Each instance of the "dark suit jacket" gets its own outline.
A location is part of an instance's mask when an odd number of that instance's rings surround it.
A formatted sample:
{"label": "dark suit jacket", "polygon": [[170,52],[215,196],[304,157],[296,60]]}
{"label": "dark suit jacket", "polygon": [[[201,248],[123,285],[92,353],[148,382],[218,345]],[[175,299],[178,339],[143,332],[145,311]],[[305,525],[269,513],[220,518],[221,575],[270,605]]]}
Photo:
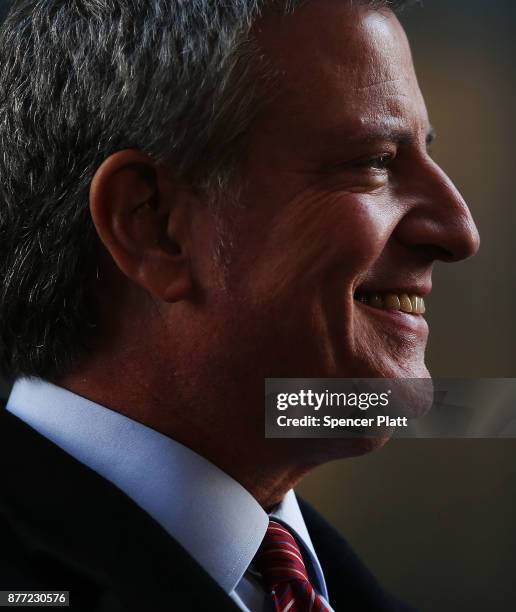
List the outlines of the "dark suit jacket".
{"label": "dark suit jacket", "polygon": [[[88,612],[237,610],[236,605],[197,563],[150,517],[117,488],[0,407],[0,590],[69,590],[71,610]],[[301,501],[301,509],[325,574],[332,605],[337,612],[401,612],[409,609],[387,595],[339,534],[306,503]]]}

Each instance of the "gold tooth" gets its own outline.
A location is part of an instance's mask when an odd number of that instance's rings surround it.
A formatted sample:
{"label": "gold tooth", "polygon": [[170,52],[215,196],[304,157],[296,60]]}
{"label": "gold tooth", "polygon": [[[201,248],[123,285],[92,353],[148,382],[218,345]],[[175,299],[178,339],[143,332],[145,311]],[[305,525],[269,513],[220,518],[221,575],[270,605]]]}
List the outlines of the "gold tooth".
{"label": "gold tooth", "polygon": [[373,294],[371,297],[370,305],[373,307],[377,308],[382,309],[384,304],[383,298],[378,294]]}
{"label": "gold tooth", "polygon": [[404,294],[403,293],[400,297],[400,310],[403,312],[408,313],[412,313],[413,309],[411,300],[408,295]]}
{"label": "gold tooth", "polygon": [[384,308],[390,310],[400,310],[400,306],[401,306],[399,297],[395,294],[387,294],[384,299]]}
{"label": "gold tooth", "polygon": [[426,307],[425,302],[423,298],[419,298],[420,306],[420,310],[419,314],[425,314],[426,310]]}

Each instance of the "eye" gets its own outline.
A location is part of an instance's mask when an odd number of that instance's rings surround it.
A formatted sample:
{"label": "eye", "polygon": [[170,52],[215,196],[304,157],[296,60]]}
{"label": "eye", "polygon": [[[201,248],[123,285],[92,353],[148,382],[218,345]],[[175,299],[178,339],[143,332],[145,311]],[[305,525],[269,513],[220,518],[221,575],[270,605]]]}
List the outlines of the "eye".
{"label": "eye", "polygon": [[373,170],[382,172],[388,169],[396,156],[391,153],[386,153],[379,155],[375,156],[364,159],[357,162],[357,166],[364,168],[368,168]]}

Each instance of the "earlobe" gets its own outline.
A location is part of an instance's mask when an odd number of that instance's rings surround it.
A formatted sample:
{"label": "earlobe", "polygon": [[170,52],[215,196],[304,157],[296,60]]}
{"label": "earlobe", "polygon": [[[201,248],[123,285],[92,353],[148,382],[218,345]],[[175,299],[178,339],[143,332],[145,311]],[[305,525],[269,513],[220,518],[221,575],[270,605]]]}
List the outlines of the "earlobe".
{"label": "earlobe", "polygon": [[101,241],[118,268],[125,276],[159,299],[170,303],[187,298],[192,289],[191,271],[187,255],[189,202],[183,189],[145,154],[134,150],[119,151],[107,158],[97,171],[91,185],[89,201],[92,218]]}

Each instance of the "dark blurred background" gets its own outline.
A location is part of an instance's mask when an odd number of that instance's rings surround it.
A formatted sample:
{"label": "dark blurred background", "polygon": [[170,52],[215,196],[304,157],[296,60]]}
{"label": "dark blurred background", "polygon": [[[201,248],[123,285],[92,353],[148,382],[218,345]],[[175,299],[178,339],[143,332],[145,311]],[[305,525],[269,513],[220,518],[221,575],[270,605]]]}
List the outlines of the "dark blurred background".
{"label": "dark blurred background", "polygon": [[[433,154],[461,190],[471,208],[483,239],[480,254],[469,262],[436,268],[434,290],[428,302],[428,317],[432,330],[427,360],[433,375],[444,377],[516,377],[515,313],[516,309],[514,231],[516,224],[514,149],[516,93],[516,4],[509,0],[428,0],[423,8],[413,8],[402,19],[408,31],[421,84],[438,137]],[[340,529],[384,584],[425,612],[504,611],[516,610],[516,440],[394,440],[383,449],[365,457],[332,463],[315,471],[298,489]],[[0,0],[0,16],[7,2]]]}
{"label": "dark blurred background", "polygon": [[[427,0],[422,8],[413,8],[402,17],[410,39],[420,82],[438,138],[432,152],[468,201],[480,231],[483,245],[477,257],[461,264],[436,266],[433,291],[428,300],[428,318],[432,329],[427,361],[433,375],[443,377],[516,377],[516,251],[514,237],[516,226],[516,173],[514,148],[516,96],[516,3],[512,0]],[[396,440],[369,456],[335,462],[317,470],[297,489],[339,528],[384,584],[425,612],[516,611],[516,440]]]}

